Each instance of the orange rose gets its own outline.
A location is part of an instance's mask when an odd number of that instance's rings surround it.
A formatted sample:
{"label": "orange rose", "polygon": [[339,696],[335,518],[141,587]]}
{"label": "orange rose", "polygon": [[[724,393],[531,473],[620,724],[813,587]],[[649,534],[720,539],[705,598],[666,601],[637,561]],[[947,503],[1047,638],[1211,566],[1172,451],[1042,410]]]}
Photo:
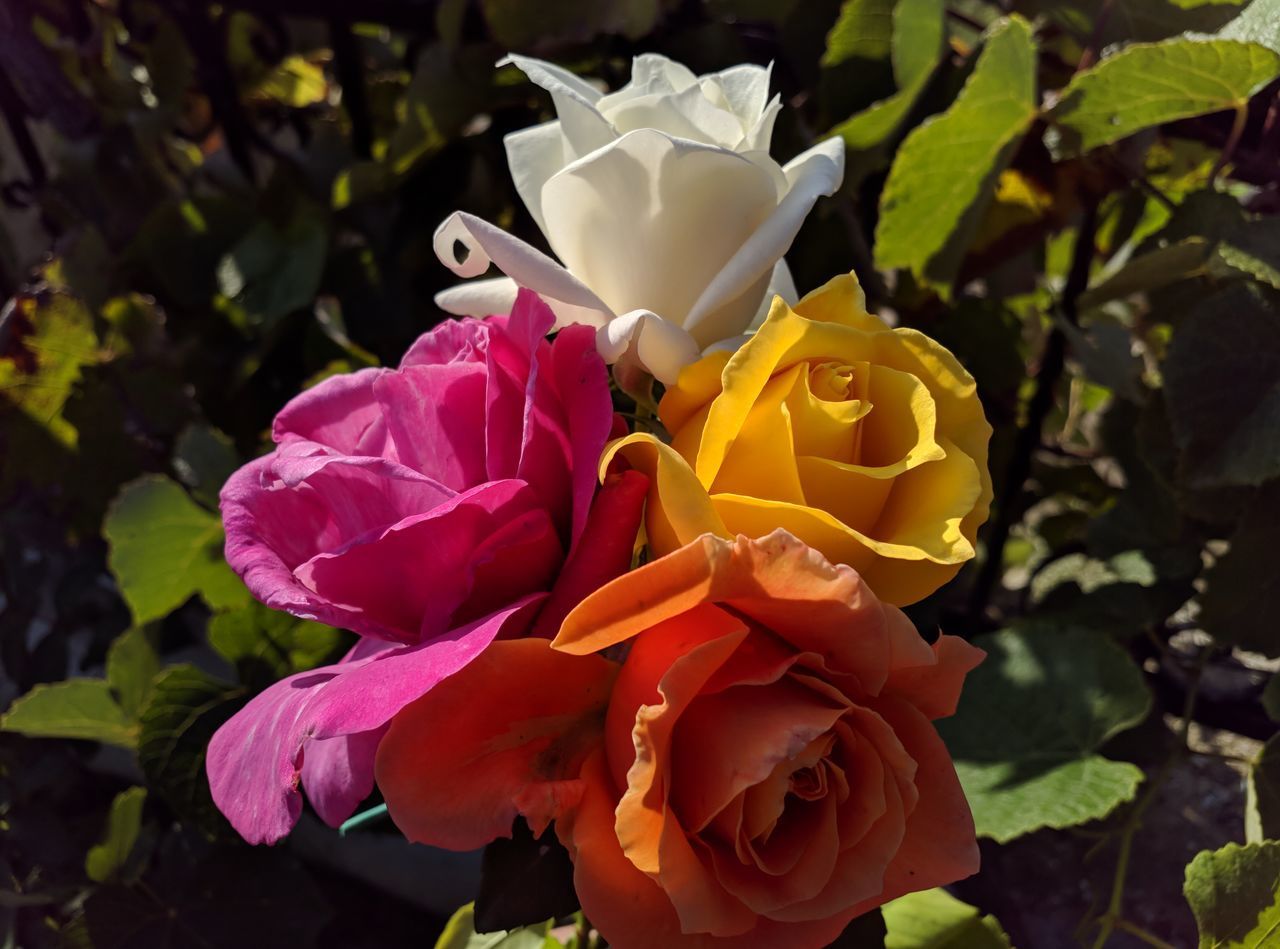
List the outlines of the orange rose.
{"label": "orange rose", "polygon": [[[554,644],[534,639],[495,642],[481,657],[399,715],[378,750],[377,777],[395,821],[413,841],[469,848],[507,833],[518,813],[540,834],[552,820],[575,862],[575,886],[586,915],[613,946],[630,947],[821,947],[832,941],[855,916],[908,892],[946,884],[975,872],[979,864],[973,822],[949,758],[929,720],[952,714],[964,676],[983,658],[980,650],[946,635],[930,648],[898,609],[881,603],[853,570],[832,564],[783,530],[758,540],[703,537],[604,586],[569,613]],[[630,642],[621,666],[595,653]]]}

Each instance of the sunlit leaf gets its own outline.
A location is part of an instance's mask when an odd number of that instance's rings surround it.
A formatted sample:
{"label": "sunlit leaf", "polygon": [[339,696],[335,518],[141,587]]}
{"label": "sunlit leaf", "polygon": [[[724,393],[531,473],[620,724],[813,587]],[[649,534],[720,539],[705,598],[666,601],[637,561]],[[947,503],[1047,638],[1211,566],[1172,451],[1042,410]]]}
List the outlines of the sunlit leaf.
{"label": "sunlit leaf", "polygon": [[197,506],[181,487],[166,477],[149,475],[128,484],[116,499],[108,513],[102,530],[110,545],[109,563],[138,625],[163,617],[197,593],[215,608],[224,608],[248,601],[247,591],[225,562],[222,551],[223,531],[219,517]]}
{"label": "sunlit leaf", "polygon": [[886,60],[890,54],[890,44],[893,33],[893,12],[897,0],[846,0],[834,25],[828,35],[822,62],[823,67],[835,66],[850,60],[877,61]]}
{"label": "sunlit leaf", "polygon": [[468,903],[457,910],[450,919],[435,944],[435,949],[542,949],[549,946],[560,946],[560,942],[549,935],[550,921],[539,925],[487,933],[476,933],[474,926],[474,903]]}
{"label": "sunlit leaf", "polygon": [[946,37],[945,16],[945,4],[940,0],[898,0],[893,11],[893,31],[891,47],[891,56],[895,78],[900,87],[908,87],[927,77],[941,57]]}
{"label": "sunlit leaf", "polygon": [[1246,103],[1252,94],[1280,74],[1280,54],[1263,46],[1229,40],[1205,41],[1180,38],[1157,43],[1131,45],[1073,78],[1049,116],[1064,130],[1064,149],[1068,152],[1086,151],[1123,138],[1139,130],[1183,118],[1240,107]]}
{"label": "sunlit leaf", "polygon": [[146,797],[146,789],[141,787],[132,787],[114,797],[107,819],[107,826],[103,840],[91,848],[86,856],[85,869],[90,879],[100,883],[120,882],[125,883],[133,882],[141,869],[132,858],[139,838],[143,807]]}
{"label": "sunlit leaf", "polygon": [[1219,850],[1200,852],[1185,869],[1184,893],[1196,919],[1200,936],[1199,949],[1270,949],[1276,945],[1276,937],[1280,930],[1280,840],[1242,845],[1231,843]]}
{"label": "sunlit leaf", "polygon": [[108,650],[106,672],[106,678],[120,706],[128,717],[135,719],[150,697],[153,679],[160,669],[159,658],[145,628],[136,626],[117,637]]}
{"label": "sunlit leaf", "polygon": [[1280,52],[1280,0],[1252,0],[1239,15],[1219,30],[1217,35],[1221,38],[1256,43],[1267,47],[1276,52]]}
{"label": "sunlit leaf", "polygon": [[[62,411],[83,368],[99,360],[98,340],[93,328],[92,316],[80,302],[64,294],[51,294],[40,298],[25,296],[14,298],[15,309],[7,321],[7,338],[0,360],[0,421],[8,410],[16,409],[48,431],[49,435],[64,445],[75,446],[77,430],[62,417]],[[16,447],[9,447],[10,457],[15,457]]]}
{"label": "sunlit leaf", "polygon": [[279,63],[253,90],[251,96],[268,99],[293,108],[300,108],[324,102],[328,93],[328,84],[322,68],[298,55],[290,55]]}
{"label": "sunlit leaf", "polygon": [[72,678],[59,682],[39,685],[13,703],[0,719],[0,730],[19,733],[34,738],[61,738],[97,741],[132,749],[137,741],[137,727],[117,702],[107,681],[102,679]]}
{"label": "sunlit leaf", "polygon": [[996,181],[1035,114],[1035,49],[1030,26],[1018,16],[1001,19],[992,30],[972,74],[951,108],[925,122],[906,137],[895,158],[881,198],[875,253],[880,266],[909,268],[914,274],[945,284],[953,277],[965,249],[995,191]]}
{"label": "sunlit leaf", "polygon": [[953,897],[942,888],[913,893],[890,902],[882,908],[888,931],[885,941],[885,949],[1009,949],[1010,943],[996,919]]}
{"label": "sunlit leaf", "polygon": [[210,620],[208,632],[210,644],[236,668],[241,681],[261,688],[292,673],[309,669],[336,658],[344,647],[346,638],[339,630],[318,623],[302,620],[251,601],[242,607],[218,614]]}

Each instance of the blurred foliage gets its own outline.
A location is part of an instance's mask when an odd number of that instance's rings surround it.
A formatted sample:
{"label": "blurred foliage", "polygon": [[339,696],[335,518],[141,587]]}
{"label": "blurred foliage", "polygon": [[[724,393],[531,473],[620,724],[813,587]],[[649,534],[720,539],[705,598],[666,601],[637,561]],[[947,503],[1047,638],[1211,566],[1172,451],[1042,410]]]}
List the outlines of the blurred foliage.
{"label": "blurred foliage", "polygon": [[[202,749],[215,728],[268,682],[341,656],[351,637],[258,607],[221,562],[216,493],[228,473],[266,448],[272,415],[298,390],[334,373],[396,361],[414,337],[441,319],[431,297],[453,279],[431,252],[431,231],[453,209],[469,210],[545,247],[508,177],[501,136],[551,116],[546,96],[495,62],[509,50],[541,55],[619,86],[635,52],[660,51],[703,73],[745,61],[769,63],[784,103],[773,151],[785,160],[825,134],[844,137],[850,164],[841,194],[818,205],[787,258],[803,291],[854,268],[876,308],[943,341],[974,374],[991,422],[996,502],[977,563],[910,613],[920,626],[976,638],[991,654],[945,732],[974,805],[989,867],[1010,847],[1089,821],[1105,890],[1080,910],[1079,937],[1091,946],[1129,937],[1125,883],[1141,877],[1134,838],[1185,745],[1188,713],[1261,740],[1276,733],[1279,652],[1280,388],[1280,7],[1272,0],[1011,0],[431,0],[230,0],[6,0],[0,10],[0,452],[0,902],[0,947],[424,946],[459,904],[457,864],[438,864],[377,826],[343,838],[307,819],[284,848],[256,851],[240,843],[210,804]],[[1275,890],[1277,769],[1274,739],[1252,768],[1247,847],[1216,840],[1187,867],[1186,900],[1170,891],[1157,935],[1183,945],[1200,926],[1202,945],[1264,946],[1280,908]],[[985,887],[983,873],[956,899],[940,891],[908,897],[867,920],[843,943],[902,947],[1028,944],[1024,919],[984,914],[1037,897]],[[475,935],[470,915],[450,922],[444,945],[551,945],[564,928]],[[1236,690],[1196,705],[1203,676],[1230,673]]]}

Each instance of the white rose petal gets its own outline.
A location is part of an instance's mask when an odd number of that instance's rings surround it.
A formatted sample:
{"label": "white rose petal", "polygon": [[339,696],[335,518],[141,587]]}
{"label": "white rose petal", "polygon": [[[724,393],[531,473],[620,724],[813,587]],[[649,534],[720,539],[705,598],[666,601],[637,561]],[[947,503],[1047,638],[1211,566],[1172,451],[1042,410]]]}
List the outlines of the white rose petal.
{"label": "white rose petal", "polygon": [[[599,327],[598,344],[605,360],[635,362],[663,382],[674,382],[680,368],[711,348],[721,348],[751,328],[776,292],[795,299],[794,286],[782,258],[818,197],[834,193],[843,176],[843,141],[829,138],[782,167],[767,152],[780,101],[769,97],[770,69],[745,64],[701,77],[661,55],[636,56],[629,84],[608,95],[562,67],[516,54],[505,58],[551,95],[558,119],[507,135],[505,146],[516,189],[560,262],[474,216],[455,212],[436,232],[435,252],[460,277],[478,277],[492,262],[514,283],[537,291],[557,313],[558,323],[583,322]],[[486,281],[470,290],[467,283],[437,296],[440,307],[463,316],[489,312],[512,294],[511,282]],[[458,242],[469,250],[463,262],[454,254]]]}
{"label": "white rose petal", "polygon": [[[777,208],[778,197],[773,180],[755,164],[732,152],[669,137],[649,128],[626,134],[610,146],[572,164],[544,185],[543,202],[547,237],[558,258],[616,314],[642,309],[661,315],[689,312],[706,287]],[[751,300],[738,329],[754,316],[756,302]]]}
{"label": "white rose petal", "polygon": [[669,386],[676,382],[682,368],[698,359],[701,354],[699,347],[690,335],[679,327],[648,310],[636,310],[620,315],[597,330],[597,345],[602,357],[608,362],[615,363],[633,360],[661,382]]}

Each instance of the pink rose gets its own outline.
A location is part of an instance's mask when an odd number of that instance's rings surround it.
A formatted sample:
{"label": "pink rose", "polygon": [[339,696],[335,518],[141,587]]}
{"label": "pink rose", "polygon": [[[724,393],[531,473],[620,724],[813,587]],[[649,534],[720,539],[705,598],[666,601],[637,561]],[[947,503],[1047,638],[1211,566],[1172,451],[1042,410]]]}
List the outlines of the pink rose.
{"label": "pink rose", "polygon": [[364,637],[339,664],[286,678],[257,696],[213,737],[206,763],[215,803],[250,842],[273,842],[288,833],[300,812],[299,779],[323,819],[340,824],[373,788],[372,758],[386,724],[397,711],[470,661],[498,634],[526,631],[584,529],[597,481],[595,468],[613,421],[607,374],[590,328],[571,325],[547,342],[554,315],[535,294],[523,290],[509,316],[446,322],[418,339],[395,370],[371,369],[326,380],[285,405],[272,427],[276,450],[240,469],[225,485],[221,498],[228,561],[259,600],[276,609],[353,630]]}

